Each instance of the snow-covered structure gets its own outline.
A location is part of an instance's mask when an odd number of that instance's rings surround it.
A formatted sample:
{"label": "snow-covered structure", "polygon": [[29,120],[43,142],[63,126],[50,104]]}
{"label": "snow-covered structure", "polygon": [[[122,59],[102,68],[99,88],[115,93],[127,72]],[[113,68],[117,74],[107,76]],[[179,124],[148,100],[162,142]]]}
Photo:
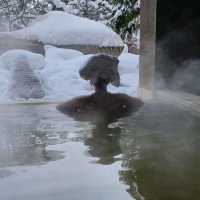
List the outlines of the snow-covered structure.
{"label": "snow-covered structure", "polygon": [[[112,29],[101,23],[84,18],[72,15],[65,12],[57,11],[53,11],[41,16],[34,21],[29,27],[15,31],[10,32],[6,32],[0,33],[0,42],[4,41],[4,45],[4,46],[8,46],[5,43],[7,41],[7,37],[17,41],[12,43],[14,48],[16,43],[20,44],[20,41],[22,44],[22,48],[29,46],[30,50],[39,53],[43,52],[40,50],[41,46],[39,45],[51,45],[64,48],[76,49],[84,53],[94,53],[101,52],[118,55],[123,48],[123,42],[118,34],[115,33]],[[38,45],[38,49],[32,48],[31,44]]]}

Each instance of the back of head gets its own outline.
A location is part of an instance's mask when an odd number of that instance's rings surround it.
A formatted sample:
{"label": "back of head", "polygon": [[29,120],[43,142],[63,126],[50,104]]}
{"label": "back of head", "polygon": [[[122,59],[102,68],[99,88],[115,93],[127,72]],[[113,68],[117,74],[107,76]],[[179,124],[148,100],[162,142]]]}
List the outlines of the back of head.
{"label": "back of head", "polygon": [[93,84],[97,83],[98,79],[100,78],[105,80],[108,84],[110,83],[118,87],[120,83],[120,78],[118,70],[118,66],[119,60],[115,57],[103,54],[99,54],[90,58],[88,62],[86,64],[79,72],[80,75],[83,79],[88,80]]}

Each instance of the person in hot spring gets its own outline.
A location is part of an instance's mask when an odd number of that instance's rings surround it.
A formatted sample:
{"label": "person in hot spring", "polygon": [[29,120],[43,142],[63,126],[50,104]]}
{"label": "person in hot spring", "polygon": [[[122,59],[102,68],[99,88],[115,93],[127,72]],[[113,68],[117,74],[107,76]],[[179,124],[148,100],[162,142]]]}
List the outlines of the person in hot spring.
{"label": "person in hot spring", "polygon": [[73,118],[77,120],[86,121],[105,121],[113,122],[119,118],[127,116],[136,111],[143,105],[143,101],[140,99],[135,97],[131,97],[125,94],[118,93],[114,94],[107,91],[107,85],[111,83],[112,84],[117,87],[120,85],[120,78],[118,70],[118,64],[119,62],[117,58],[102,54],[98,54],[90,58],[86,64],[79,72],[80,76],[84,79],[90,81],[91,85],[93,85],[96,91],[91,95],[78,97],[57,106],[57,109],[63,113],[68,115]]}

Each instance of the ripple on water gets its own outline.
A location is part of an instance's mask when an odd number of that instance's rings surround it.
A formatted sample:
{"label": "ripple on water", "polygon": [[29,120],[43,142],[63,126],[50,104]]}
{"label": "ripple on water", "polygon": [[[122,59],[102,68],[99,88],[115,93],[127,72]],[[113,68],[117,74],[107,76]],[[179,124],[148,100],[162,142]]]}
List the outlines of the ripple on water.
{"label": "ripple on water", "polygon": [[[53,104],[45,104],[41,105],[18,105],[0,106],[0,188],[4,188],[5,192],[0,194],[1,199],[7,200],[10,197],[16,197],[21,200],[30,199],[66,199],[70,197],[70,200],[91,199],[103,199],[127,200],[135,198],[137,200],[147,199],[150,200],[161,199],[180,200],[192,200],[197,199],[200,195],[199,191],[200,181],[200,156],[199,152],[200,148],[200,120],[189,113],[181,110],[171,105],[146,104],[140,111],[132,116],[123,119],[106,127],[96,124],[92,124],[88,122],[77,122],[58,112]],[[21,167],[26,167],[27,171],[20,174],[18,169]],[[14,189],[16,183],[21,184],[23,188]],[[10,192],[6,192],[6,188],[10,188]]]}
{"label": "ripple on water", "polygon": [[116,127],[112,129],[101,127],[85,122],[77,122],[58,112],[53,104],[41,105],[18,105],[0,106],[0,189],[1,187],[0,199],[8,200],[13,199],[22,200],[31,199],[29,200],[37,199],[42,200],[46,199],[51,200],[64,200],[99,199],[103,200],[112,199],[119,200],[123,199],[128,200],[133,199],[126,191],[127,187],[120,181],[118,173],[121,168],[121,152],[119,140],[120,140],[120,129]]}

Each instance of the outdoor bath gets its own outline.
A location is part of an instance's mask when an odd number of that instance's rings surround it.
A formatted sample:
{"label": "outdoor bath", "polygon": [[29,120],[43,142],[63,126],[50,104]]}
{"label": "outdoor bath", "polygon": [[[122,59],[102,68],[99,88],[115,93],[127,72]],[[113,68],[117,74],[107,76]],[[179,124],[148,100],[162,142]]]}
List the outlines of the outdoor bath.
{"label": "outdoor bath", "polygon": [[22,104],[0,105],[0,128],[1,132],[0,137],[0,198],[5,200],[16,199],[24,200],[29,199],[46,199],[53,200],[68,199],[72,200],[89,199],[114,199],[119,200],[137,199],[135,200],[145,199],[156,200],[154,199],[189,200],[198,199],[199,195],[199,180],[200,174],[198,169],[200,164],[199,147],[199,119],[185,111],[181,110],[169,105],[147,103],[145,106],[131,116],[120,120],[106,127],[88,122],[78,122],[58,112],[55,104]]}
{"label": "outdoor bath", "polygon": [[[199,10],[200,6],[198,2],[188,4],[188,1],[172,0],[164,1],[158,0],[110,1],[104,0],[66,1],[62,0],[38,1],[31,0],[27,5],[24,1],[0,0],[0,39],[0,200],[155,200],[198,200],[200,196],[200,154],[200,138],[199,133],[200,127],[199,66]],[[108,64],[108,55],[115,64]],[[95,57],[102,59],[91,62]],[[132,103],[138,101],[138,107]],[[29,16],[31,12],[33,19]]]}

